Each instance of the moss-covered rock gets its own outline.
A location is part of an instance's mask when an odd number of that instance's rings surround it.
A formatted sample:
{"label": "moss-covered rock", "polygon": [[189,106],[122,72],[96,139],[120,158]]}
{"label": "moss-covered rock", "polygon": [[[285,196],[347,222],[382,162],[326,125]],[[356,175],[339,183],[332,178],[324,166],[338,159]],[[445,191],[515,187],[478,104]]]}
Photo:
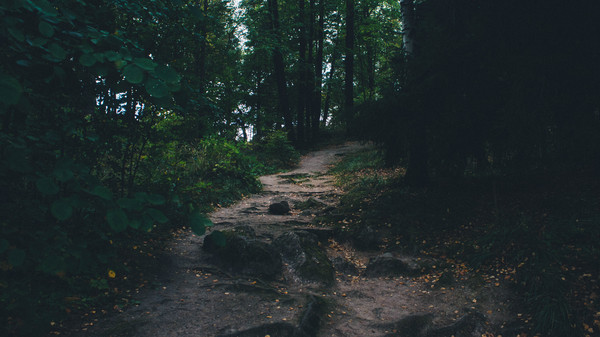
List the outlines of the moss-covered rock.
{"label": "moss-covered rock", "polygon": [[205,237],[203,247],[204,250],[213,254],[216,263],[229,270],[238,273],[260,277],[268,279],[274,279],[281,273],[282,267],[281,257],[278,251],[271,245],[256,239],[252,228],[248,226],[242,226],[230,231],[214,231]]}
{"label": "moss-covered rock", "polygon": [[273,244],[281,254],[284,261],[288,263],[292,271],[301,281],[316,282],[326,285],[333,285],[334,277],[334,269],[324,250],[320,247],[318,239],[316,235],[303,231],[298,231],[294,232],[288,232],[283,234],[276,238]]}

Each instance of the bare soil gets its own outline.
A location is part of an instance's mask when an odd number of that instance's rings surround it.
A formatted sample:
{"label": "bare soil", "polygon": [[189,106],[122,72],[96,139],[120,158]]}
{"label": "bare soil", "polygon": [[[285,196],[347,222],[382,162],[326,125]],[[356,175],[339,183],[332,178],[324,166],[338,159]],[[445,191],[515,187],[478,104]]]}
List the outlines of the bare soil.
{"label": "bare soil", "polygon": [[[77,336],[207,336],[231,335],[235,336],[237,332],[265,325],[264,335],[277,336],[277,331],[268,333],[269,323],[298,323],[314,295],[324,299],[328,306],[317,336],[400,336],[398,321],[417,315],[428,315],[434,327],[449,326],[471,312],[481,313],[486,320],[476,333],[485,336],[497,336],[518,314],[511,311],[513,301],[502,280],[478,278],[457,264],[456,282],[445,287],[437,286],[436,264],[448,261],[429,261],[431,272],[424,275],[370,278],[363,273],[370,258],[380,255],[378,251],[364,252],[356,250],[351,244],[330,239],[324,246],[330,258],[340,257],[355,266],[359,272],[352,275],[338,272],[334,286],[328,287],[295,280],[285,273],[282,278],[270,282],[226,272],[213,264],[210,255],[202,250],[203,238],[187,230],[175,235],[162,258],[163,267],[155,287],[146,287],[139,291],[130,305],[122,309],[117,307],[114,315],[93,323],[86,323],[68,335]],[[342,192],[335,187],[332,176],[326,174],[330,165],[347,153],[360,149],[363,145],[356,143],[347,143],[314,152],[303,157],[298,167],[294,171],[261,177],[263,192],[246,198],[229,207],[218,209],[210,215],[216,229],[221,230],[246,225],[253,227],[259,239],[269,242],[282,233],[299,228],[320,228],[313,220],[319,213],[334,210]],[[287,215],[269,215],[268,208],[270,202],[286,199],[293,210]],[[320,203],[318,208],[299,209],[295,206],[312,198]],[[409,256],[416,261],[427,257]]]}

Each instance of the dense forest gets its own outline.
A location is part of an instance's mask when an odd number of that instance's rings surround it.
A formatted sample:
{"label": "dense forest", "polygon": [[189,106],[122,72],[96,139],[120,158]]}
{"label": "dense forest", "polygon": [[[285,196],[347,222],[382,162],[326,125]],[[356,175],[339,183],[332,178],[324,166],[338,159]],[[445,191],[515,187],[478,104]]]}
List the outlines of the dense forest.
{"label": "dense forest", "polygon": [[[299,159],[297,154],[337,135],[373,142],[380,147],[386,164],[407,168],[399,182],[403,191],[422,194],[448,187],[492,191],[536,187],[554,197],[551,187],[564,186],[565,199],[528,196],[527,202],[502,210],[497,201],[491,208],[498,220],[504,210],[515,220],[488,242],[489,254],[505,252],[498,244],[513,246],[510,240],[531,236],[540,237],[540,250],[548,252],[529,275],[556,269],[555,277],[563,278],[564,246],[583,244],[572,258],[598,274],[596,238],[600,235],[597,183],[600,160],[600,5],[593,1],[363,0],[198,0],[76,0],[3,0],[0,4],[0,284],[0,316],[2,331],[15,335],[40,335],[74,309],[112,299],[116,276],[152,262],[131,256],[131,248],[162,240],[171,231],[186,225],[201,235],[211,223],[205,215],[215,205],[227,204],[261,189],[257,176],[290,167]],[[535,305],[544,306],[563,326],[541,325],[541,330],[566,337],[576,314],[556,299],[570,291],[537,280],[522,280]],[[547,209],[565,210],[559,216],[537,219]],[[562,289],[551,296],[539,290]],[[525,210],[531,205],[544,204],[529,213]]]}

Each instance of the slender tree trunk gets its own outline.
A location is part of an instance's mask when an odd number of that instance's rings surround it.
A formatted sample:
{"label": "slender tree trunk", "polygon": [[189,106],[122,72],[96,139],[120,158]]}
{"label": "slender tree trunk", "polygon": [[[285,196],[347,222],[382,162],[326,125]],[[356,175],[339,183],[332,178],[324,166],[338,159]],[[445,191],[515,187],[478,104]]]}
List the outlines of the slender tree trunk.
{"label": "slender tree trunk", "polygon": [[313,100],[312,121],[312,135],[313,141],[318,141],[320,124],[321,108],[321,99],[323,76],[323,59],[324,37],[324,24],[325,8],[324,4],[325,0],[320,0],[318,9],[319,11],[319,19],[317,27],[317,50],[314,62],[315,80]]}
{"label": "slender tree trunk", "polygon": [[366,48],[367,54],[367,85],[368,91],[367,95],[368,99],[372,100],[375,90],[375,58],[376,52],[371,44],[367,44]]}
{"label": "slender tree trunk", "polygon": [[289,99],[287,93],[287,86],[285,76],[285,66],[282,53],[279,47],[281,43],[279,24],[278,5],[277,0],[268,0],[268,7],[271,18],[271,26],[272,32],[276,38],[276,47],[273,49],[272,54],[274,66],[274,71],[276,79],[279,102],[279,108],[280,112],[283,116],[285,128],[286,131],[290,140],[294,140],[293,127],[292,119],[289,106]]}
{"label": "slender tree trunk", "polygon": [[196,61],[197,72],[199,80],[199,86],[198,86],[200,93],[204,94],[205,88],[206,78],[205,80],[206,74],[207,44],[206,40],[207,32],[207,25],[208,11],[209,7],[208,0],[203,0],[203,20],[200,24],[200,32],[199,32],[202,37],[202,41],[200,43],[200,50],[199,55]]}
{"label": "slender tree trunk", "polygon": [[331,83],[333,79],[335,73],[337,60],[340,56],[340,52],[339,52],[338,48],[335,48],[331,56],[330,61],[330,68],[326,84],[326,93],[325,100],[323,108],[323,114],[322,118],[324,127],[326,123],[329,116],[329,109],[331,101],[332,92],[333,88],[331,87]]}
{"label": "slender tree trunk", "polygon": [[[409,159],[406,176],[406,180],[409,185],[417,187],[422,187],[427,185],[429,180],[428,169],[428,151],[427,138],[425,109],[422,108],[422,102],[415,102],[415,105],[408,107],[409,112],[412,116],[411,120],[412,122],[408,136],[409,146]],[[415,7],[414,0],[401,0],[401,7],[404,33],[403,38],[403,47],[410,66],[417,53],[414,37],[415,28],[416,24],[415,19]],[[405,76],[408,81],[413,77],[410,72]]]}
{"label": "slender tree trunk", "polygon": [[355,16],[354,9],[354,0],[346,0],[346,26],[345,49],[346,56],[345,59],[345,89],[344,94],[345,98],[344,103],[344,114],[347,131],[348,131],[349,125],[353,115],[353,103],[354,59],[354,38],[355,34],[354,29],[354,20]]}
{"label": "slender tree trunk", "polygon": [[300,23],[299,34],[299,58],[298,62],[299,66],[298,85],[298,94],[297,117],[297,145],[302,146],[305,139],[305,121],[306,99],[306,49],[307,45],[306,36],[306,27],[305,0],[298,0],[299,19]]}
{"label": "slender tree trunk", "polygon": [[256,112],[255,127],[255,131],[256,139],[258,140],[262,139],[263,135],[263,125],[262,127],[263,122],[261,112],[261,100],[260,89],[261,81],[260,77],[258,77],[256,83],[256,99],[255,106],[254,108]]}
{"label": "slender tree trunk", "polygon": [[415,9],[414,0],[401,0],[401,9],[403,32],[403,47],[405,52],[409,57],[413,57],[415,52],[414,43],[415,17]]}
{"label": "slender tree trunk", "polygon": [[308,48],[306,65],[305,69],[306,87],[306,95],[305,99],[306,103],[305,124],[305,136],[306,140],[309,144],[313,141],[312,132],[312,116],[315,109],[314,102],[315,83],[314,54],[315,32],[315,0],[309,0],[309,11],[306,19],[308,22]]}

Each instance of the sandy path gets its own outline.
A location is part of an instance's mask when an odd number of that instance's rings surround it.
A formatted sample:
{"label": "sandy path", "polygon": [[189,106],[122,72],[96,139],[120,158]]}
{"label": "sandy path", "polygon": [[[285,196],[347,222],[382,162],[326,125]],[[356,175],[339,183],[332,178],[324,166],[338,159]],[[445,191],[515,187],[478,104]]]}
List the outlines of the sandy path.
{"label": "sandy path", "polygon": [[[175,237],[169,245],[163,258],[164,270],[158,280],[160,284],[156,288],[140,291],[136,299],[139,303],[126,309],[108,320],[91,325],[87,324],[81,330],[69,335],[80,336],[213,336],[268,323],[296,321],[306,304],[306,293],[312,292],[309,287],[298,286],[289,290],[289,284],[278,282],[265,283],[260,280],[232,276],[211,265],[208,256],[201,249],[203,237],[195,235],[189,230]],[[263,192],[248,197],[229,207],[219,209],[209,215],[216,229],[222,230],[240,225],[251,225],[258,234],[268,241],[280,233],[295,227],[303,227],[310,223],[314,216],[293,210],[287,215],[273,215],[268,213],[268,207],[273,199],[286,199],[291,204],[313,197],[329,205],[335,205],[337,192],[332,182],[332,177],[325,174],[329,166],[344,154],[359,149],[360,145],[356,143],[349,143],[344,145],[334,146],[304,156],[296,169],[289,172],[261,177]]]}
{"label": "sandy path", "polygon": [[[512,317],[507,291],[491,282],[472,285],[462,284],[434,290],[426,274],[418,277],[391,277],[369,278],[363,276],[364,267],[369,260],[383,252],[359,252],[348,244],[341,244],[330,240],[326,248],[330,258],[341,257],[356,264],[360,273],[353,275],[337,274],[336,284],[329,288],[294,281],[285,277],[271,282],[240,276],[230,275],[211,264],[210,256],[201,250],[203,238],[185,230],[173,239],[163,259],[164,269],[159,278],[157,287],[140,291],[136,298],[139,303],[93,326],[87,325],[72,336],[202,336],[237,335],[236,331],[277,323],[297,324],[309,301],[309,295],[325,298],[330,305],[317,336],[395,336],[398,321],[416,315],[431,315],[434,326],[449,326],[474,310],[485,315],[486,325],[473,332],[459,336],[480,336],[487,332],[496,330]],[[209,215],[216,229],[222,230],[242,225],[252,226],[260,239],[268,242],[284,232],[309,226],[316,213],[296,210],[293,204],[314,198],[330,207],[336,207],[340,192],[335,188],[331,177],[326,174],[328,167],[344,154],[362,148],[358,143],[349,143],[314,152],[302,158],[298,168],[289,172],[261,177],[263,192],[248,197],[229,207],[219,209]],[[271,202],[286,199],[292,206],[292,212],[286,215],[270,215],[267,208]]]}

